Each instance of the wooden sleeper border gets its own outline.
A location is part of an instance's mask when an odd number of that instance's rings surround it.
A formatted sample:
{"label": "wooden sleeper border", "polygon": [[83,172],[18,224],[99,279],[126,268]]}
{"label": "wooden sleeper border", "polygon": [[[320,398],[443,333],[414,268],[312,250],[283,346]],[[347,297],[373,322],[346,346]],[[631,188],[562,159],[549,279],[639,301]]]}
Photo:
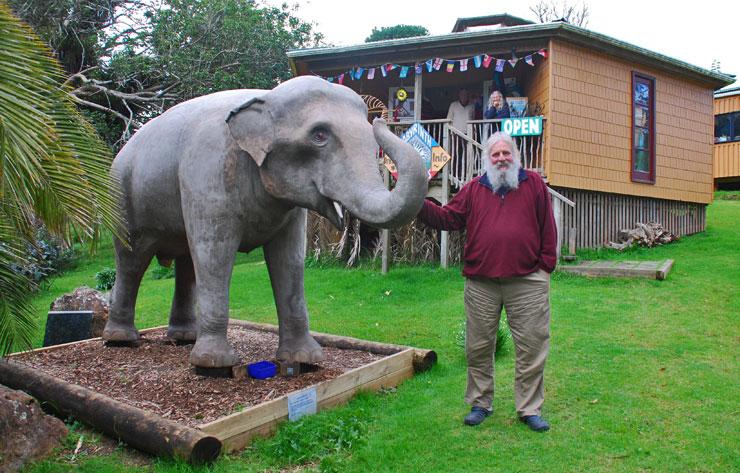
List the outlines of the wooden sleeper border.
{"label": "wooden sleeper border", "polygon": [[[71,415],[91,426],[140,450],[153,454],[181,458],[192,463],[202,463],[214,461],[222,451],[233,452],[246,447],[255,436],[267,435],[275,431],[279,423],[288,419],[288,394],[194,428],[166,419],[160,416],[112,399],[104,395],[83,387],[62,381],[57,378],[13,361],[11,355],[5,360],[0,360],[0,384],[25,391],[64,415]],[[311,332],[319,345],[347,349],[356,349],[387,356],[386,357],[315,385],[317,409],[321,410],[347,401],[359,391],[368,391],[395,386],[415,373],[427,370],[436,362],[437,356],[434,351],[368,341],[354,338]],[[253,330],[277,333],[277,326],[231,319],[229,323]],[[36,349],[34,352],[54,350],[71,344]],[[157,327],[140,331],[143,333],[161,328]]]}

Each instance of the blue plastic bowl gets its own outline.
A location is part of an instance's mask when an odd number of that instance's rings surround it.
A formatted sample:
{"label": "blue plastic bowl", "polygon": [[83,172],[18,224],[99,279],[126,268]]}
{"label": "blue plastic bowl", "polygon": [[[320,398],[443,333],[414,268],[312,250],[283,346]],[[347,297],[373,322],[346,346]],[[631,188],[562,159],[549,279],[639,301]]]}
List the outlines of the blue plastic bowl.
{"label": "blue plastic bowl", "polygon": [[258,361],[260,362],[252,363],[247,365],[247,370],[250,377],[257,379],[264,379],[269,378],[275,376],[277,368],[276,365],[271,362],[267,361]]}

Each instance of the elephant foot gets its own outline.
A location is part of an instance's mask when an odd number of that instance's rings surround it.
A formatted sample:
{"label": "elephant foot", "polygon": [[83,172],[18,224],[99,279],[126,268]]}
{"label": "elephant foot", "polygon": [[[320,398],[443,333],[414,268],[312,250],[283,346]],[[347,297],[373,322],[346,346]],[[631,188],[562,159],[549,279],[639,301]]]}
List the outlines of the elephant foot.
{"label": "elephant foot", "polygon": [[316,363],[324,360],[325,356],[321,347],[310,335],[306,334],[304,337],[296,338],[280,342],[276,356],[278,360],[289,363]]}
{"label": "elephant foot", "polygon": [[133,325],[128,325],[115,323],[109,318],[108,322],[107,322],[102,334],[102,339],[108,343],[117,345],[136,344],[142,339],[139,333]]}
{"label": "elephant foot", "polygon": [[194,323],[193,325],[169,325],[167,333],[167,338],[174,340],[178,345],[182,345],[194,343],[197,338],[197,328]]}
{"label": "elephant foot", "polygon": [[233,348],[228,342],[225,336],[221,337],[204,335],[198,337],[189,357],[190,363],[197,368],[224,368],[233,366],[239,363],[239,359]]}

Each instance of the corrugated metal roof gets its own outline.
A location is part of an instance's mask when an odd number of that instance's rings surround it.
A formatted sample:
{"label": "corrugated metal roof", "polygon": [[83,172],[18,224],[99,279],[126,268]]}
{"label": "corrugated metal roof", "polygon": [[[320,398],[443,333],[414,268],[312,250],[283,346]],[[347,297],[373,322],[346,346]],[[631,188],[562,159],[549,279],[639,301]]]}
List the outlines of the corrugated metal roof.
{"label": "corrugated metal roof", "polygon": [[421,61],[434,56],[433,49],[444,46],[473,45],[515,40],[546,38],[552,37],[565,39],[591,49],[601,50],[628,59],[636,60],[655,67],[680,73],[711,83],[717,88],[731,84],[735,81],[733,76],[707,70],[659,53],[583,28],[563,22],[546,23],[505,27],[492,30],[461,32],[439,35],[389,40],[346,46],[291,50],[287,54],[291,62],[299,61],[308,63],[330,58],[345,57],[353,57],[365,54],[384,54],[388,56],[388,62],[392,62],[394,53],[413,51]]}

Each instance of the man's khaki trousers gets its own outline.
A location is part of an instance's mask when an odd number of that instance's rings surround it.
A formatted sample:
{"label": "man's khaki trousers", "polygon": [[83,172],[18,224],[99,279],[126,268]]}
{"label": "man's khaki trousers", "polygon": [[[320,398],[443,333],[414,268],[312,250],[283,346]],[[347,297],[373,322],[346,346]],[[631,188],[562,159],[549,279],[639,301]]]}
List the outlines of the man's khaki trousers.
{"label": "man's khaki trousers", "polygon": [[549,297],[550,275],[542,269],[522,277],[481,279],[466,279],[464,294],[466,314],[466,353],[468,364],[467,388],[465,398],[466,403],[491,410],[494,390],[494,358],[496,338],[502,307],[506,309],[508,322],[516,350],[515,389],[516,412],[519,416],[540,415],[544,397],[544,369],[549,347],[549,330],[550,314]]}

